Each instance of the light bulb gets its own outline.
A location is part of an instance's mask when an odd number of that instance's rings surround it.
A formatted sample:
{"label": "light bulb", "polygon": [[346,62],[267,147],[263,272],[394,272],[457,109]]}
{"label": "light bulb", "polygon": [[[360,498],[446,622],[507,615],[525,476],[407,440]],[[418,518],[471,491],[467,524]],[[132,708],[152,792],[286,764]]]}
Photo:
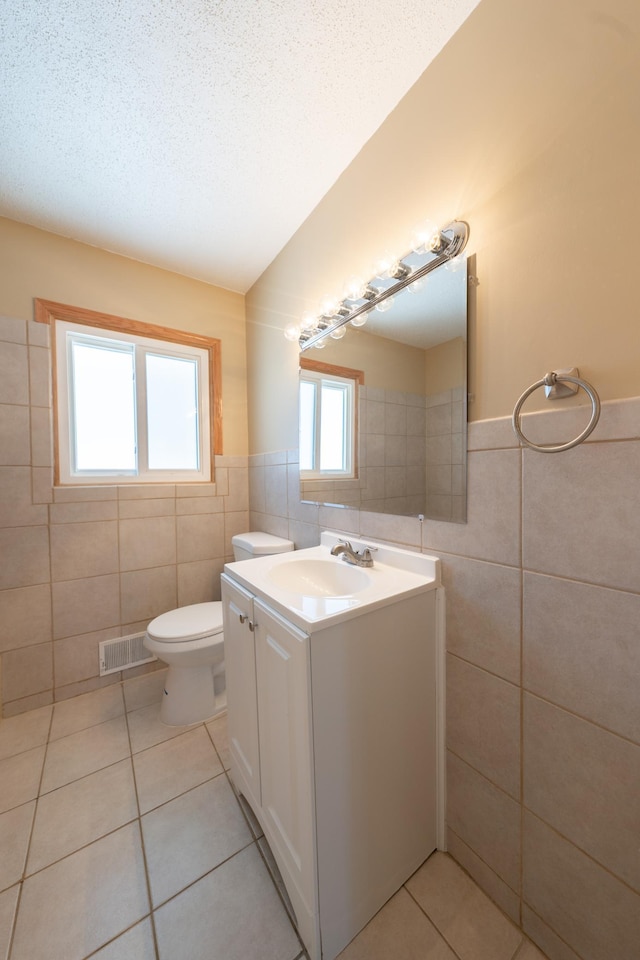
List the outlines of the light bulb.
{"label": "light bulb", "polygon": [[380,312],[385,312],[389,310],[393,305],[393,297],[388,297],[387,299],[382,301],[376,305],[376,309]]}
{"label": "light bulb", "polygon": [[427,278],[425,277],[419,277],[405,288],[408,293],[415,294],[424,288]]}
{"label": "light bulb", "polygon": [[367,321],[369,317],[369,312],[364,312],[356,316],[351,318],[350,322],[353,327],[360,327],[364,325]]}
{"label": "light bulb", "polygon": [[331,331],[330,336],[334,339],[338,340],[343,338],[347,332],[346,325],[341,325],[343,326],[337,327]]}
{"label": "light bulb", "polygon": [[327,346],[326,338],[323,338],[313,345],[315,349],[323,349]]}
{"label": "light bulb", "polygon": [[343,299],[354,301],[363,298],[367,283],[360,277],[355,275],[348,278],[345,284],[343,292]]}
{"label": "light bulb", "polygon": [[385,250],[376,260],[374,266],[374,276],[384,278],[389,276],[389,272],[395,264],[397,265],[399,258],[393,254]]}
{"label": "light bulb", "polygon": [[319,321],[319,318],[312,313],[308,312],[303,315],[302,319],[301,324],[303,330],[313,331],[317,329]]}
{"label": "light bulb", "polygon": [[320,302],[320,309],[323,316],[329,317],[334,315],[339,306],[339,302],[337,298],[327,294]]}
{"label": "light bulb", "polygon": [[299,338],[301,330],[300,329],[300,325],[296,323],[290,323],[285,327],[284,331],[284,335],[287,340],[293,342],[297,341]]}
{"label": "light bulb", "polygon": [[412,234],[411,245],[413,252],[420,253],[430,249],[432,238],[439,235],[438,228],[434,221],[427,219],[419,224],[415,227]]}
{"label": "light bulb", "polygon": [[396,259],[391,263],[386,272],[385,276],[390,279],[402,279],[408,275],[411,271],[411,268],[400,259]]}

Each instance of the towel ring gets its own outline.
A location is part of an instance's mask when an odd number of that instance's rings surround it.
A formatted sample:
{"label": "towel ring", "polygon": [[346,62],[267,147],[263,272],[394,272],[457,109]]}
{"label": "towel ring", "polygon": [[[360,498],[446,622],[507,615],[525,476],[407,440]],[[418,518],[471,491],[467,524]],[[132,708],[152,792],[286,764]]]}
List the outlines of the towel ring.
{"label": "towel ring", "polygon": [[[531,449],[546,453],[553,453],[568,450],[583,442],[593,431],[599,419],[601,406],[598,395],[594,387],[584,380],[576,377],[559,375],[554,372],[549,372],[541,379],[528,388],[521,396],[517,402],[513,412],[512,421],[513,428],[520,442]],[[592,416],[584,430],[575,438],[567,443],[556,445],[538,445],[527,439],[522,432],[520,424],[520,413],[525,400],[537,389],[542,386],[553,386],[558,382],[566,382],[574,384],[578,387],[584,389],[591,399],[592,407]]]}

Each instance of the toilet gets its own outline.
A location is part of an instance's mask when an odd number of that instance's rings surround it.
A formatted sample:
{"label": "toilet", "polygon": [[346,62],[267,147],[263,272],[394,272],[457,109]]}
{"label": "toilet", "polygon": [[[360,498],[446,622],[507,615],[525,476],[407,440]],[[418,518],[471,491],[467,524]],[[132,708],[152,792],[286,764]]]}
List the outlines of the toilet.
{"label": "toilet", "polygon": [[[149,623],[143,643],[146,649],[168,665],[168,670],[161,705],[160,719],[167,725],[188,725],[209,719],[226,709],[222,602],[214,601],[185,606],[162,614]],[[295,547],[292,541],[257,531],[233,536],[232,542],[235,561],[292,551]]]}

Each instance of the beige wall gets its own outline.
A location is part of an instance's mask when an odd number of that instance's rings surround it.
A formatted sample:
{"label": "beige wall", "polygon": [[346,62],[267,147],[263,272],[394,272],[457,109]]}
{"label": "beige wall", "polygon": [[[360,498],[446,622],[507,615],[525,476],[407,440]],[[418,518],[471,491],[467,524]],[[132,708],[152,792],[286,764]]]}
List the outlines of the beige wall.
{"label": "beige wall", "polygon": [[[405,249],[413,224],[426,215],[442,223],[457,216],[470,222],[470,252],[477,253],[477,311],[470,337],[470,420],[509,414],[521,392],[549,369],[576,365],[606,399],[638,394],[637,358],[640,347],[640,327],[633,316],[637,297],[633,265],[640,255],[640,236],[633,226],[639,210],[637,179],[640,138],[638,114],[640,6],[632,0],[484,0],[359,154],[247,296],[249,351],[257,342],[256,323],[282,327],[316,305],[323,294],[340,290],[346,276],[365,271],[380,249],[390,245]],[[263,407],[266,393],[286,407],[295,406],[296,345],[275,341],[269,369],[250,389],[250,451],[282,449],[296,444],[289,420],[274,424]],[[535,395],[527,409],[544,405],[543,396]]]}
{"label": "beige wall", "polygon": [[365,382],[367,386],[385,389],[420,393],[424,393],[424,351],[383,337],[373,336],[362,330],[352,330],[339,342],[330,340],[322,351],[310,350],[304,354],[307,358],[365,371]]}
{"label": "beige wall", "polygon": [[36,297],[219,338],[222,342],[223,448],[226,455],[247,454],[246,369],[245,348],[244,299],[242,295],[163,270],[5,219],[0,217],[0,314],[25,320],[33,318],[33,301]]}
{"label": "beige wall", "polygon": [[425,377],[425,393],[434,394],[464,385],[466,369],[467,349],[466,341],[459,337],[425,351],[424,373]]}

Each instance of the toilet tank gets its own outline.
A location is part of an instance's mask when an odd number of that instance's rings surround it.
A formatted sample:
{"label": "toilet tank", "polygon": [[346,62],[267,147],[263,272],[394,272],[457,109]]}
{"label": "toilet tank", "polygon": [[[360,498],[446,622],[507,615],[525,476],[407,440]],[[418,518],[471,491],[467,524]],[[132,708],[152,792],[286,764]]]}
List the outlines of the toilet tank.
{"label": "toilet tank", "polygon": [[271,555],[288,552],[294,550],[294,545],[292,541],[259,531],[255,531],[233,536],[232,543],[235,561],[250,559],[255,557]]}

